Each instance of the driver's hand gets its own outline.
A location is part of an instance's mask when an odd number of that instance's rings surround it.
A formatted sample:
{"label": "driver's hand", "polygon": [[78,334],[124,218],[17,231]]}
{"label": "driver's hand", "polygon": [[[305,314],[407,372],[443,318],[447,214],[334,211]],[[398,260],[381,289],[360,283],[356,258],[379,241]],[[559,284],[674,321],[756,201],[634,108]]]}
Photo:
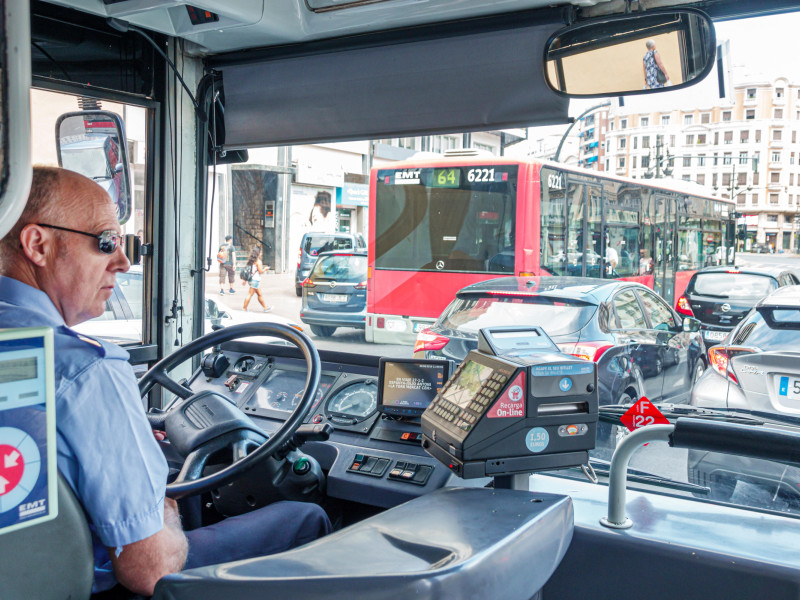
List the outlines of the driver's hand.
{"label": "driver's hand", "polygon": [[165,441],[167,437],[166,433],[165,431],[157,430],[153,430],[153,432],[154,436],[157,441]]}

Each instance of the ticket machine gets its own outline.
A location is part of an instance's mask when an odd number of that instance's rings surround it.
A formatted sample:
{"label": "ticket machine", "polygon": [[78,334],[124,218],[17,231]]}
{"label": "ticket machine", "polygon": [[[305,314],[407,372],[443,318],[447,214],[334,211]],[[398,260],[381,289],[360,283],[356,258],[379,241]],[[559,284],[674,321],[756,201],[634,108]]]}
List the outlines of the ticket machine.
{"label": "ticket machine", "polygon": [[540,327],[498,327],[480,330],[478,349],[470,352],[422,415],[423,448],[462,478],[499,477],[586,464],[589,450],[594,448],[598,415],[597,375],[595,364],[561,352]]}

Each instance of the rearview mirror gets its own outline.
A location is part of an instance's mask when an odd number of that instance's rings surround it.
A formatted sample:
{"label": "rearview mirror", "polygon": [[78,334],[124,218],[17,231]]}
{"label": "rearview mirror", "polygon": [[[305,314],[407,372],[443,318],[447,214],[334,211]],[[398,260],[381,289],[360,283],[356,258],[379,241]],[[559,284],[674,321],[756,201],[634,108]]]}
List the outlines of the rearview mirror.
{"label": "rearview mirror", "polygon": [[130,169],[122,120],[117,114],[99,110],[89,110],[63,114],[58,119],[56,125],[56,145],[59,166],[79,173],[92,179],[107,191],[117,209],[117,214],[120,224],[126,223],[131,215]]}
{"label": "rearview mirror", "polygon": [[624,95],[685,87],[701,80],[708,74],[714,63],[716,47],[715,32],[710,18],[701,11],[682,9],[626,15],[571,26],[554,34],[546,45],[545,60],[545,75],[548,85],[555,91],[571,96],[583,97]]}

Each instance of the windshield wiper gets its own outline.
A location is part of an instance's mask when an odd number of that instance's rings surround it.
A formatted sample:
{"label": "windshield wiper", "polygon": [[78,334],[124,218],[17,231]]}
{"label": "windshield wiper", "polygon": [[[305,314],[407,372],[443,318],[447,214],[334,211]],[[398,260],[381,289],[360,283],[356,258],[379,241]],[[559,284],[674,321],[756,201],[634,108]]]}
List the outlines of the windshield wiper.
{"label": "windshield wiper", "polygon": [[702,293],[695,291],[695,293],[699,295],[708,297],[726,299],[730,297],[729,295],[722,294]]}
{"label": "windshield wiper", "polygon": [[[628,481],[643,483],[649,483],[676,490],[707,494],[710,492],[710,488],[705,486],[679,481],[666,477],[631,468],[629,467],[627,471],[627,477]],[[598,475],[608,476],[610,469],[610,461],[594,458],[590,458],[589,464]]]}
{"label": "windshield wiper", "polygon": [[[751,425],[763,425],[768,422],[787,423],[800,426],[800,419],[793,417],[785,417],[781,415],[775,415],[742,409],[716,408],[704,408],[685,405],[657,404],[656,408],[668,419],[689,416],[696,418]],[[604,405],[599,407],[599,417],[601,421],[619,424],[619,419],[632,405]]]}

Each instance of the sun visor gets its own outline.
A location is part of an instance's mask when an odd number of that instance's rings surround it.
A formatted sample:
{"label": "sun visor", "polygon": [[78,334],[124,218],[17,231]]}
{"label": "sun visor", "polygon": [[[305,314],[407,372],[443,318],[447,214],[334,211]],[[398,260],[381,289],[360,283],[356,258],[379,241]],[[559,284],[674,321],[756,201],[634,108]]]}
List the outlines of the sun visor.
{"label": "sun visor", "polygon": [[542,58],[546,41],[559,25],[550,23],[432,39],[422,39],[379,46],[352,48],[313,54],[261,58],[240,64],[214,65],[224,73],[226,148],[297,144],[325,141],[371,139],[437,133],[485,130],[564,123],[568,120],[568,99],[550,91],[543,77]]}

